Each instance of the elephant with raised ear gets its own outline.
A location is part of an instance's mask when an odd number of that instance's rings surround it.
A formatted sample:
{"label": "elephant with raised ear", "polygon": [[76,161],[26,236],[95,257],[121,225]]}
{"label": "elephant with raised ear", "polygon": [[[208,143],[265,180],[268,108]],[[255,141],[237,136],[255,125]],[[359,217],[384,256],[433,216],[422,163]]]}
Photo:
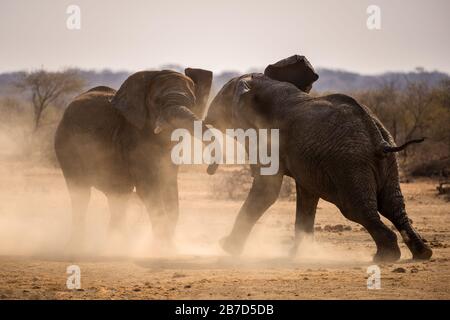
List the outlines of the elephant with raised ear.
{"label": "elephant with raised ear", "polygon": [[[262,214],[276,201],[285,174],[295,179],[297,197],[295,231],[295,240],[290,254],[295,254],[302,238],[313,235],[316,209],[320,198],[335,204],[345,217],[360,224],[370,233],[378,249],[373,260],[396,260],[401,256],[396,234],[381,221],[379,213],[389,219],[397,229],[415,258],[426,259],[431,257],[432,251],[413,227],[407,215],[399,181],[396,152],[405,148],[407,144],[422,141],[416,139],[396,148],[391,136],[381,123],[367,108],[348,96],[337,94],[315,97],[305,93],[316,77],[308,77],[302,82],[302,73],[295,74],[302,62],[297,59],[288,59],[282,62],[284,69],[275,73],[276,79],[270,78],[271,72],[265,74],[249,74],[230,80],[220,91],[211,103],[205,120],[216,128],[222,130],[229,128],[279,129],[279,172],[273,175],[261,175],[257,164],[252,165],[253,184],[247,198],[240,210],[230,235],[221,242],[223,249],[232,254],[240,254],[253,227]],[[209,173],[214,172],[215,166],[210,166]],[[289,60],[292,64],[293,70],[289,70]]]}
{"label": "elephant with raised ear", "polygon": [[143,202],[150,216],[155,238],[170,244],[174,232],[178,216],[177,166],[170,159],[172,143],[170,138],[173,128],[184,128],[193,131],[193,122],[200,119],[204,112],[212,81],[212,72],[200,69],[187,68],[184,74],[169,70],[157,71],[141,71],[130,76],[122,85],[118,91],[107,87],[95,87],[77,97],[69,104],[57,129],[55,139],[55,151],[64,175],[71,198],[73,223],[71,240],[75,243],[83,239],[85,215],[90,195],[91,186],[97,188],[107,196],[111,214],[109,228],[110,232],[122,232],[127,199],[134,190]]}

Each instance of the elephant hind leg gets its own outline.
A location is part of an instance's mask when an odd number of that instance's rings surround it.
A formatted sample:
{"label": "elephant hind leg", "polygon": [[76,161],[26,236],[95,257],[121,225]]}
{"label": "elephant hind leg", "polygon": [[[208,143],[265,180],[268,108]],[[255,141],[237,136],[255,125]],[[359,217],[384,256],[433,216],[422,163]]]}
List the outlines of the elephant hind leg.
{"label": "elephant hind leg", "polygon": [[405,208],[403,195],[402,195],[399,184],[397,184],[392,187],[386,187],[380,192],[378,202],[378,208],[381,214],[391,221],[400,233],[405,243],[412,253],[414,259],[429,259],[432,255],[432,250],[424,241],[420,235],[411,224],[411,222],[407,215]]}
{"label": "elephant hind leg", "polygon": [[343,197],[344,203],[339,207],[344,216],[350,220],[360,224],[367,230],[375,242],[377,247],[377,251],[374,257],[374,261],[395,261],[399,259],[401,254],[397,241],[397,237],[395,233],[384,224],[381,220],[377,210],[376,199],[375,193],[372,197],[370,190],[361,190],[353,192],[348,192],[346,197]]}

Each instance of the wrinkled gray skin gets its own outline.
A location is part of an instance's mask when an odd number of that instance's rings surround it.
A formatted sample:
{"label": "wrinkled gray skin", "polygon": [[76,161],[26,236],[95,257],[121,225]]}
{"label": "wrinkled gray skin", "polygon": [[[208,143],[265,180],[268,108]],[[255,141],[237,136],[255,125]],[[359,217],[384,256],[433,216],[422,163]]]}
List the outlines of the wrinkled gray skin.
{"label": "wrinkled gray skin", "polygon": [[172,144],[170,137],[172,129],[181,127],[192,130],[194,120],[202,117],[211,86],[212,72],[200,69],[186,69],[186,75],[171,71],[144,71],[133,74],[125,81],[117,92],[109,87],[96,87],[75,98],[67,108],[56,132],[55,141],[55,151],[63,172],[71,198],[73,223],[71,243],[75,245],[82,241],[85,225],[85,215],[90,196],[91,186],[101,190],[107,197],[111,213],[109,229],[110,233],[123,233],[126,202],[135,187],[137,194],[143,202],[150,216],[155,238],[161,240],[161,244],[170,244],[178,217],[177,166],[172,163],[170,156]]}
{"label": "wrinkled gray skin", "polygon": [[[289,83],[273,80],[261,74],[250,74],[233,79],[222,88],[210,105],[205,121],[218,129],[233,128],[280,128],[280,169],[277,175],[267,176],[261,175],[257,164],[252,167],[253,182],[252,187],[238,215],[230,235],[222,240],[224,250],[234,255],[240,254],[251,229],[260,217],[277,199],[284,174],[295,179],[297,196],[295,231],[295,241],[291,254],[295,254],[302,237],[313,234],[316,209],[319,198],[335,204],[346,218],[360,224],[369,232],[376,244],[377,250],[373,260],[395,261],[401,257],[396,234],[381,221],[378,213],[392,221],[415,258],[426,259],[431,257],[432,251],[412,226],[405,210],[404,199],[400,189],[397,162],[394,152],[404,148],[395,146],[391,136],[375,116],[349,96],[338,94],[316,97],[311,96]],[[210,166],[207,171],[212,173],[216,167]]]}

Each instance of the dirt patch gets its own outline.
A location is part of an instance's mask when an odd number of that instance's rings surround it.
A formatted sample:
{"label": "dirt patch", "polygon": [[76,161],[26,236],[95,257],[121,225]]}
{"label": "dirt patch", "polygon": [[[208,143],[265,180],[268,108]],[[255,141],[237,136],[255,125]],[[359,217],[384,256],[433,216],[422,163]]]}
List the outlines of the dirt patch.
{"label": "dirt patch", "polygon": [[[152,250],[150,220],[138,199],[131,200],[127,216],[128,238],[114,245],[106,240],[106,229],[109,213],[105,197],[95,190],[88,210],[87,253],[81,256],[66,255],[65,246],[70,230],[69,200],[60,170],[28,167],[18,168],[16,164],[2,166],[0,192],[0,299],[317,299],[450,299],[450,267],[448,246],[450,239],[450,204],[436,196],[435,183],[426,179],[402,185],[408,212],[415,226],[433,247],[434,255],[430,261],[413,261],[407,247],[401,242],[402,257],[399,262],[379,265],[381,272],[381,290],[367,290],[367,267],[373,264],[371,258],[375,251],[375,246],[369,234],[360,226],[345,219],[334,205],[320,200],[317,215],[315,241],[304,242],[296,259],[288,259],[288,251],[293,239],[295,202],[286,200],[278,201],[258,222],[249,239],[243,255],[240,259],[232,258],[224,254],[218,245],[219,240],[229,232],[242,200],[219,200],[212,197],[210,187],[218,177],[212,177],[199,170],[182,170],[180,177],[180,200],[181,214],[176,236],[177,254],[158,258]],[[81,273],[81,290],[67,290],[67,268],[70,264],[79,266]]]}

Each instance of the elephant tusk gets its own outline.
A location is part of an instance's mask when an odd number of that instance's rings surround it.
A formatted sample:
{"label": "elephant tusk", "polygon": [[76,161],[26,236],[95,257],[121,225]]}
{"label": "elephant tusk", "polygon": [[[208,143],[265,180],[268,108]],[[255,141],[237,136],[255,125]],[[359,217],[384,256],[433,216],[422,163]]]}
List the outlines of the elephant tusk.
{"label": "elephant tusk", "polygon": [[161,126],[157,126],[156,128],[155,126],[154,133],[157,134],[161,133],[163,129],[162,128]]}

